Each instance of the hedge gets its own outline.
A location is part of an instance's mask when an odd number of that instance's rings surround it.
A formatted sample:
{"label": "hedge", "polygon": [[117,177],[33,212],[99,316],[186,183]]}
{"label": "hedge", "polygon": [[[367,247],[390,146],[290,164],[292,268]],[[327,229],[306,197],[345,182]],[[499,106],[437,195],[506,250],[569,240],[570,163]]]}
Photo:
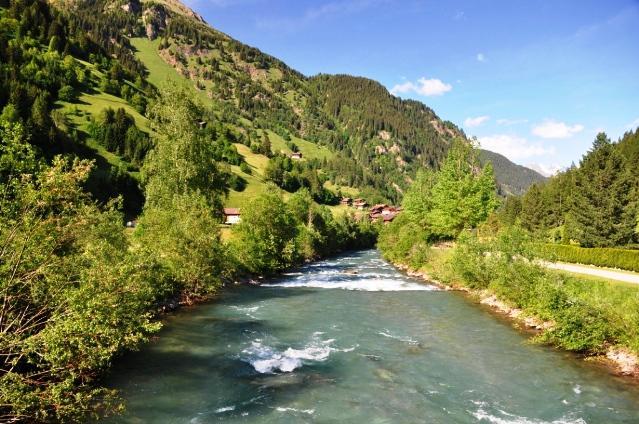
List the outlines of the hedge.
{"label": "hedge", "polygon": [[539,255],[546,259],[566,262],[583,264],[615,268],[639,272],[639,250],[635,250],[612,248],[584,248],[576,246],[567,245],[545,244],[536,246]]}

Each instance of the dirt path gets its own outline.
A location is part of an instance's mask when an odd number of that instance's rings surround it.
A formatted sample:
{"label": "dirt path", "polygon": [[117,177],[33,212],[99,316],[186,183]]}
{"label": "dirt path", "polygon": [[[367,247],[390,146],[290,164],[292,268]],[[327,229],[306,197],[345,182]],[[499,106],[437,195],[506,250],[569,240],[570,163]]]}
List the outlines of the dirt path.
{"label": "dirt path", "polygon": [[631,283],[635,284],[639,284],[639,273],[634,273],[627,271],[617,271],[608,269],[582,265],[565,263],[553,263],[544,261],[542,264],[547,268],[565,271],[574,273],[585,274],[602,278]]}

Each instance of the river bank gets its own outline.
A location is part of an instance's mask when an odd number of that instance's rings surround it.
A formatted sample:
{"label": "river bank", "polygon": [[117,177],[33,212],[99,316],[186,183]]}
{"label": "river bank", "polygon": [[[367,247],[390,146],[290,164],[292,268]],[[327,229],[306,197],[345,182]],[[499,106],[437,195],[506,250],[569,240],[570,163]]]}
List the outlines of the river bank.
{"label": "river bank", "polygon": [[[544,320],[536,316],[526,313],[522,309],[510,305],[507,301],[500,299],[496,293],[487,289],[474,289],[465,285],[461,282],[452,280],[444,282],[437,279],[424,270],[415,269],[408,265],[393,261],[394,266],[411,277],[420,279],[430,284],[434,284],[444,290],[461,292],[480,304],[488,306],[491,310],[508,319],[515,324],[517,328],[522,328],[540,334],[553,328],[555,324],[552,320]],[[586,361],[596,361],[607,366],[611,373],[629,378],[639,384],[639,357],[624,346],[603,346],[605,353],[599,354],[587,353],[580,355]]]}

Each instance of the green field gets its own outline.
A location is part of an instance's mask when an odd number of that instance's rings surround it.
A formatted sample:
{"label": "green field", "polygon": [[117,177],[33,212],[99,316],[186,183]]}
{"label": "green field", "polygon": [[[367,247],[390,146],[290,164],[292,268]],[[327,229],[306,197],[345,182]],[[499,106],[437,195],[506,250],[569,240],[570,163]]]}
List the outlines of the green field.
{"label": "green field", "polygon": [[181,75],[170,65],[165,62],[157,53],[160,40],[149,40],[146,38],[130,38],[131,45],[136,49],[136,57],[142,61],[147,68],[149,74],[147,80],[156,87],[160,87],[168,82],[173,82],[188,88],[200,98],[207,106],[212,102],[206,95],[204,91],[196,90],[192,81]]}

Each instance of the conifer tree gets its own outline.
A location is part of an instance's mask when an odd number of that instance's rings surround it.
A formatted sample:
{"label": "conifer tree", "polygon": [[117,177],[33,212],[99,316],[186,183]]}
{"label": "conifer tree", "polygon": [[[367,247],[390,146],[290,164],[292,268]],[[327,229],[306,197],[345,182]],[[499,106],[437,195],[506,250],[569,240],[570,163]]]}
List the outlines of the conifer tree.
{"label": "conifer tree", "polygon": [[616,147],[604,133],[599,133],[594,141],[592,149],[581,161],[579,172],[576,180],[575,201],[572,212],[579,230],[579,241],[582,246],[591,247],[617,246],[626,244],[632,239],[635,215],[632,214],[630,192],[632,185],[630,174],[625,166],[624,160]]}

